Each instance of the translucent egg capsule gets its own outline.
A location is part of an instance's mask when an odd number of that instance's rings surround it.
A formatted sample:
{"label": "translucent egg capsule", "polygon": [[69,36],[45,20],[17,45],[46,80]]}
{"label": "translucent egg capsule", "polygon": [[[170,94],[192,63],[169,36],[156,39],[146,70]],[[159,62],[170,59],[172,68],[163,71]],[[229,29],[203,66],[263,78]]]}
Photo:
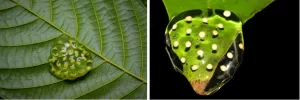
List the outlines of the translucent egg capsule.
{"label": "translucent egg capsule", "polygon": [[50,71],[55,76],[61,79],[72,80],[76,79],[76,78],[84,76],[86,73],[92,69],[92,58],[93,57],[89,56],[89,52],[80,44],[78,43],[73,39],[71,39],[66,37],[62,37],[58,39],[57,39],[54,44],[52,48],[50,54],[50,58],[49,56],[48,60],[51,66]]}
{"label": "translucent egg capsule", "polygon": [[208,9],[204,10],[196,9],[183,12],[178,15],[173,17],[169,23],[166,30],[165,34],[166,44],[166,49],[175,70],[184,75],[187,79],[195,92],[200,95],[209,95],[216,92],[233,77],[233,76],[243,59],[244,45],[242,30],[242,23],[237,16],[237,15],[232,12],[227,10],[217,9]]}

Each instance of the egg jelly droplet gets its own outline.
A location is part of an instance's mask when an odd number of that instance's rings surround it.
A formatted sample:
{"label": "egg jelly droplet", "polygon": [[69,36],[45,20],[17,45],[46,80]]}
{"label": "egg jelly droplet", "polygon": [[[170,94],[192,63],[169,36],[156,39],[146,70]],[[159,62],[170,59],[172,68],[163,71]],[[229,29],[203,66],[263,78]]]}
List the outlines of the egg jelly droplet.
{"label": "egg jelly droplet", "polygon": [[[196,9],[192,10],[184,11],[171,19],[164,33],[168,33],[165,36],[166,50],[168,54],[174,69],[186,77],[195,92],[200,95],[210,95],[216,92],[230,80],[239,66],[243,59],[244,48],[244,44],[242,30],[242,22],[235,13],[228,10],[218,9],[207,9],[205,10]],[[174,30],[174,24],[177,27]]]}
{"label": "egg jelly droplet", "polygon": [[[87,60],[90,61],[92,61],[92,57],[90,56],[84,56],[86,60],[82,60],[82,58],[78,55],[84,55],[83,53],[83,51],[86,55],[88,52],[85,47],[78,43],[73,39],[71,39],[67,37],[61,36],[60,38],[56,39],[55,43],[52,46],[48,60],[51,66],[50,70],[49,71],[55,76],[61,79],[72,80],[76,79],[76,78],[84,76],[86,73],[92,69],[92,65],[91,67],[92,62],[87,62]],[[79,65],[76,65],[75,62],[80,63]],[[59,55],[58,53],[59,51]]]}

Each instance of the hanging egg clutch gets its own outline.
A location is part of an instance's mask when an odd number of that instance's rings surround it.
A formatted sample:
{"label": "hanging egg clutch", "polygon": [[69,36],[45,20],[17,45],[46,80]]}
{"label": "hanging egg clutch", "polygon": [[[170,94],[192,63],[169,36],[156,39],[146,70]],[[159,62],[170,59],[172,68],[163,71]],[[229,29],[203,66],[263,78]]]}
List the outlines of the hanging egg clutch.
{"label": "hanging egg clutch", "polygon": [[75,40],[66,38],[61,38],[63,39],[58,39],[55,43],[55,44],[51,50],[51,53],[49,59],[48,59],[51,66],[51,72],[57,77],[61,79],[73,80],[79,77],[83,76],[89,71],[92,69],[92,59],[90,54],[85,50],[83,46],[75,42]]}
{"label": "hanging egg clutch", "polygon": [[242,61],[243,58],[244,46],[242,31],[242,23],[237,16],[237,15],[230,11],[218,9],[208,9],[204,10],[190,10],[182,13],[172,18],[172,19],[167,27],[166,34],[165,33],[167,47],[166,48],[175,70],[179,72],[185,76],[191,85],[195,92],[201,95],[209,95],[217,91],[226,83],[232,78],[235,72]]}

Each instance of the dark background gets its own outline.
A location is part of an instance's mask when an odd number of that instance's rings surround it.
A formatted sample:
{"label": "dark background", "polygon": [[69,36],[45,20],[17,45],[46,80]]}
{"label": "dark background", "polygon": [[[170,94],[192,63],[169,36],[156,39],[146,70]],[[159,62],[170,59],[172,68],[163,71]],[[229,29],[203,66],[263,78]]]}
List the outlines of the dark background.
{"label": "dark background", "polygon": [[245,45],[245,53],[243,62],[235,74],[231,81],[224,85],[219,91],[212,95],[208,96],[201,96],[195,93],[190,85],[184,76],[174,71],[165,49],[164,32],[169,20],[165,9],[162,0],[150,0],[150,99],[167,98],[262,98],[271,98],[275,99],[284,98],[299,98],[299,57],[298,59],[299,51],[299,27],[298,25],[299,21],[298,0],[288,0],[290,1],[297,1],[292,3],[287,0],[278,0],[274,2],[257,14],[243,25],[243,30]]}

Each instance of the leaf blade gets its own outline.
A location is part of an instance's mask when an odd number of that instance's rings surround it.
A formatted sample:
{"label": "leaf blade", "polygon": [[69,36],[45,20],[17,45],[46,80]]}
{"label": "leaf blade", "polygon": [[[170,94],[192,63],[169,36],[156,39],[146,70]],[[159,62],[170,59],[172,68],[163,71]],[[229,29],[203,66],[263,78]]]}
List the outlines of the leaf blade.
{"label": "leaf blade", "polygon": [[[51,31],[44,32],[40,31],[35,32],[33,28],[28,30],[27,34],[34,33],[41,35],[40,39],[34,40],[35,41],[15,42],[25,37],[19,37],[11,41],[9,45],[6,44],[7,41],[0,41],[0,48],[14,48],[14,51],[19,50],[15,48],[25,47],[34,52],[41,51],[40,58],[33,56],[29,53],[23,53],[30,58],[28,62],[33,61],[37,61],[44,58],[43,62],[38,63],[40,66],[36,63],[25,66],[20,66],[23,64],[15,64],[14,67],[4,67],[0,70],[7,73],[0,73],[1,79],[4,83],[2,84],[21,83],[27,83],[20,85],[0,85],[0,95],[6,98],[77,98],[82,96],[102,87],[106,84],[110,85],[112,81],[124,74],[129,77],[121,80],[134,79],[136,83],[146,84],[146,35],[146,24],[145,7],[137,0],[133,1],[131,7],[128,3],[132,1],[125,0],[123,1],[114,1],[117,2],[127,2],[126,6],[118,3],[118,12],[115,8],[117,14],[121,14],[127,11],[122,8],[130,9],[127,12],[131,13],[132,18],[128,19],[121,19],[122,23],[118,21],[119,25],[114,24],[116,22],[114,17],[108,15],[102,11],[110,11],[104,8],[108,6],[115,6],[117,5],[112,5],[110,0],[97,0],[93,1],[77,0],[64,0],[59,1],[45,0],[36,1],[30,0],[13,0],[17,7],[21,7],[26,11],[35,16],[40,23],[45,23],[40,27],[50,26]],[[54,76],[50,76],[50,72],[46,73],[49,67],[47,60],[50,48],[43,49],[35,46],[51,43],[62,35],[65,35],[76,40],[79,43],[84,45],[92,54],[94,61],[93,65],[94,69],[87,75],[73,82],[58,80],[47,81],[48,77],[55,78]],[[116,41],[114,34],[121,34],[121,30],[125,32],[124,34],[135,36],[123,39],[128,41],[134,37],[138,37],[140,38],[133,39],[135,44],[133,45],[128,42],[124,42]],[[119,46],[132,45],[136,50],[131,50],[129,46],[127,46],[127,53],[119,51],[115,49],[124,50],[117,47],[111,48],[117,44],[123,44]],[[32,75],[28,74],[23,76],[17,73],[19,71],[23,71],[27,73],[32,72],[32,68],[36,70]],[[11,29],[18,27],[35,26],[31,23],[13,27]],[[23,77],[30,77],[35,83],[29,85],[30,81]],[[15,58],[9,62],[15,62],[21,59],[24,55],[20,55],[20,59]],[[131,23],[133,27],[130,27],[126,30],[121,28],[128,27],[126,23]],[[126,92],[132,94],[132,89],[121,89]],[[101,50],[105,47],[111,49],[104,52]],[[112,29],[112,26],[120,29],[119,32]],[[127,61],[132,61],[128,63],[123,60],[125,57],[125,54]],[[14,34],[26,34],[18,31]],[[130,84],[123,80],[121,84]],[[12,56],[8,54],[2,53],[1,55]],[[118,53],[120,53],[118,57],[113,56]],[[102,65],[97,65],[101,62],[105,63]],[[110,5],[102,5],[103,2]],[[37,48],[32,50],[30,46]],[[9,74],[14,76],[4,76]],[[120,16],[120,18],[127,17],[125,16]],[[4,9],[8,10],[14,7]],[[119,35],[119,40],[121,40],[121,36]],[[13,77],[15,79],[6,79]],[[134,4],[137,8],[133,8]],[[30,35],[35,39],[34,35]],[[0,59],[2,62],[6,60]],[[123,87],[115,87],[120,89]],[[5,50],[7,53],[9,50]],[[44,64],[47,67],[43,67]],[[107,21],[108,19],[112,21]],[[12,37],[17,37],[16,35]],[[10,71],[10,73],[5,71]]]}
{"label": "leaf blade", "polygon": [[1,66],[0,64],[0,69],[8,69],[19,68],[23,68],[41,65],[49,62],[48,61],[47,59],[49,55],[50,57],[50,52],[49,54],[53,41],[52,39],[52,41],[40,43],[41,44],[32,45],[18,46],[12,47],[0,46],[0,59]]}
{"label": "leaf blade", "polygon": [[[64,80],[59,79],[50,73],[49,72],[50,68],[51,68],[50,64],[47,63],[42,65],[31,67],[26,68],[10,69],[0,69],[0,88],[11,89],[16,89],[29,88],[43,86],[57,83],[62,81]],[[92,54],[94,62],[95,61],[99,61],[94,63],[93,64],[93,69],[102,65],[105,61],[98,57]]]}
{"label": "leaf blade", "polygon": [[[104,85],[104,86],[93,91],[88,94],[85,95],[79,98],[80,99],[90,99],[94,98],[101,99],[105,98],[116,99],[121,98],[129,93],[134,90],[135,90],[136,87],[138,87],[143,84],[143,83],[134,78],[130,77],[131,76],[127,74],[123,74],[115,80],[113,81],[109,84]],[[125,82],[127,81],[129,81],[130,82]],[[125,83],[125,86],[124,84]]]}
{"label": "leaf blade", "polygon": [[[194,9],[203,9],[210,8],[219,9],[223,9],[231,11],[235,13],[239,16],[243,23],[244,23],[258,12],[273,2],[275,0],[263,0],[265,1],[257,0],[221,0],[201,0],[203,1],[197,0],[188,0],[184,1],[178,0],[163,0],[169,16],[169,19],[184,11]],[[248,7],[250,8],[245,8]]]}
{"label": "leaf blade", "polygon": [[11,1],[7,0],[0,0],[0,10],[3,10],[11,8],[17,6],[16,4]]}
{"label": "leaf blade", "polygon": [[130,72],[117,64],[108,59],[106,55],[102,56],[104,55],[99,54],[94,50],[89,47],[80,41],[72,36],[72,34],[70,34],[63,30],[58,27],[45,19],[44,18],[40,16],[36,13],[30,10],[24,6],[23,6],[17,2],[16,2],[13,0],[14,2],[26,9],[32,13],[37,16],[41,19],[45,21],[49,24],[57,29],[63,33],[71,38],[73,38],[78,42],[81,44],[84,44],[84,45],[86,48],[94,53],[105,60],[106,61],[110,63],[116,67],[133,76],[134,77],[138,78],[139,79],[144,82],[145,82],[147,81]]}
{"label": "leaf blade", "polygon": [[15,27],[11,28],[0,29],[0,33],[3,33],[1,34],[0,35],[0,46],[20,46],[36,44],[38,43],[50,41],[62,35],[62,33],[57,30],[49,25],[47,24],[43,21],[39,19],[37,19],[25,25]]}
{"label": "leaf blade", "polygon": [[82,79],[78,80],[74,82],[62,81],[55,84],[52,84],[45,86],[31,88],[21,89],[4,89],[0,88],[0,94],[8,96],[8,98],[25,98],[30,99],[34,98],[43,99],[47,99],[51,98],[56,99],[62,99],[75,98],[79,97],[84,94],[88,93],[93,90],[103,86],[113,81],[122,75],[124,72],[114,67],[108,63],[104,63],[101,67],[98,67],[93,70],[88,74],[92,75],[88,75]]}

